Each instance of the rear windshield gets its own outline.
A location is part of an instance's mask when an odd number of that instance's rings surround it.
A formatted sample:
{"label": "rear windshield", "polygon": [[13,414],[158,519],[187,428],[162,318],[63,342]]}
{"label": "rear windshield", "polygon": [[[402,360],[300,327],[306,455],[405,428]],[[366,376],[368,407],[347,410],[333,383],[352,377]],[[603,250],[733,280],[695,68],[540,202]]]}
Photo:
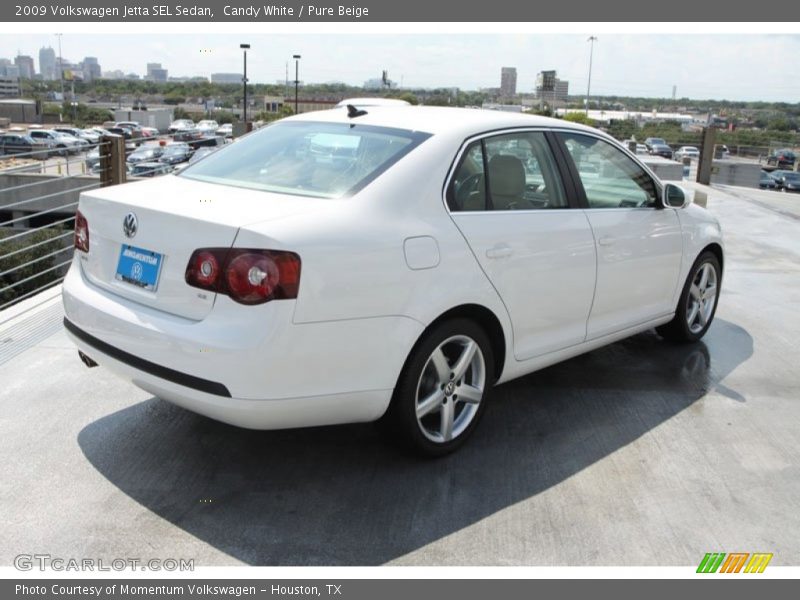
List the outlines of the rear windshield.
{"label": "rear windshield", "polygon": [[414,131],[347,123],[329,123],[290,121],[276,123],[241,139],[183,170],[180,176],[203,181],[274,192],[326,198],[336,198],[354,194],[428,138],[430,134]]}

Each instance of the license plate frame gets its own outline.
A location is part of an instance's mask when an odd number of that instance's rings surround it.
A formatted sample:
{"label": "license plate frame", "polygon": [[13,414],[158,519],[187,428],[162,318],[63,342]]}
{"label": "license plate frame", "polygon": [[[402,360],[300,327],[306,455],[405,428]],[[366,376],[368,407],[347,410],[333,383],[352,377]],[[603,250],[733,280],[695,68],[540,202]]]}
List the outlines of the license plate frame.
{"label": "license plate frame", "polygon": [[155,292],[158,286],[164,255],[160,253],[146,249],[122,243],[115,273],[115,280],[149,292]]}

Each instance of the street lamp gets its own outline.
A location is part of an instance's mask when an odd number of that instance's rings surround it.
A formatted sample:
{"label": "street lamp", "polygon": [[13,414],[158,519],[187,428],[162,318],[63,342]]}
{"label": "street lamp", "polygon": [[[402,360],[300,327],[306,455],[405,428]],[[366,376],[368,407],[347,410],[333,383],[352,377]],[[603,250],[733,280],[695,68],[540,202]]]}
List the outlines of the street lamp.
{"label": "street lamp", "polygon": [[586,104],[586,114],[588,117],[589,105],[591,78],[592,63],[593,53],[593,43],[599,39],[595,36],[590,36],[587,40],[590,44],[590,53],[589,70],[587,87]]}
{"label": "street lamp", "polygon": [[295,89],[295,114],[298,114],[298,99],[299,77],[299,61],[302,55],[296,54],[292,56],[294,60],[295,58],[296,64]]}
{"label": "street lamp", "polygon": [[250,49],[250,44],[241,43],[240,47],[243,51],[243,121],[247,124],[247,81],[248,83],[247,74],[247,50]]}
{"label": "street lamp", "polygon": [[61,38],[63,34],[57,32],[59,54],[58,65],[58,70],[60,82],[61,97],[62,95],[61,101],[64,102],[64,85],[63,66],[63,62],[61,50]]}

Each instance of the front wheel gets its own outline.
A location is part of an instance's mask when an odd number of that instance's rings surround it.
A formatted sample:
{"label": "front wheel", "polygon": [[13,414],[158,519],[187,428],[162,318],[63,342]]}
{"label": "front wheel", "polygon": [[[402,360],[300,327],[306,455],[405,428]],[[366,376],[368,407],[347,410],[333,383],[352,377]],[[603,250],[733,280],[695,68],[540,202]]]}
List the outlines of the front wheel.
{"label": "front wheel", "polygon": [[713,253],[707,251],[700,255],[693,265],[685,284],[673,320],[666,324],[657,328],[657,332],[663,337],[672,341],[687,342],[695,342],[702,338],[710,326],[715,314],[720,291],[721,269],[719,261]]}
{"label": "front wheel", "polygon": [[435,326],[417,346],[408,358],[398,381],[386,418],[400,440],[417,452],[430,456],[441,456],[456,450],[475,429],[485,408],[488,392],[494,381],[494,360],[490,341],[482,328],[468,319],[454,319]]}

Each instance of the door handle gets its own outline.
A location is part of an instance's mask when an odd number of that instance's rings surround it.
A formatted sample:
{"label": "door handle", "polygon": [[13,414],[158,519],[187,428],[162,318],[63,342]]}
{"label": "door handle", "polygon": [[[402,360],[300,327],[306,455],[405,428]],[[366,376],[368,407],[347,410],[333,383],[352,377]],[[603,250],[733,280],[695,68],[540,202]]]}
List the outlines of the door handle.
{"label": "door handle", "polygon": [[598,244],[601,246],[608,246],[612,245],[616,242],[616,238],[615,238],[611,236],[603,236],[598,239]]}
{"label": "door handle", "polygon": [[486,251],[486,257],[491,259],[495,259],[507,257],[512,255],[513,251],[511,247],[507,245],[503,244],[504,245],[498,245]]}

